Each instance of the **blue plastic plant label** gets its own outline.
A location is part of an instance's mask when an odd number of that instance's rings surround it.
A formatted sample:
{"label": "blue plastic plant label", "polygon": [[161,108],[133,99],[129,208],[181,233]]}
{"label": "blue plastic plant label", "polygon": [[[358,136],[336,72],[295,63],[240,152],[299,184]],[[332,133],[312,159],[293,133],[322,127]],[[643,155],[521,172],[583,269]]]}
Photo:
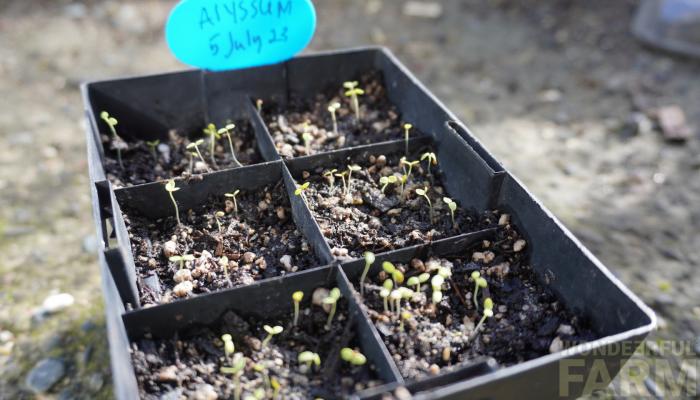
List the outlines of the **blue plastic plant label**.
{"label": "blue plastic plant label", "polygon": [[312,38],[316,25],[316,15],[314,7],[310,0],[182,0],[172,11],[167,22],[165,30],[166,40],[173,54],[182,62],[192,66],[212,70],[223,70],[257,66],[275,63],[289,59],[306,47]]}

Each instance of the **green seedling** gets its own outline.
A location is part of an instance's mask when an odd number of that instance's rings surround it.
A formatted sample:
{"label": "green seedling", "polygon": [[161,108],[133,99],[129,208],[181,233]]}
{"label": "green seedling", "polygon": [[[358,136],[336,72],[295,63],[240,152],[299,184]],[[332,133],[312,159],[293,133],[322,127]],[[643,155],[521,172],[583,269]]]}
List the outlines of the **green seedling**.
{"label": "green seedling", "polygon": [[359,101],[358,96],[365,93],[363,89],[357,87],[359,83],[356,81],[347,81],[349,82],[344,82],[343,86],[348,90],[344,93],[346,97],[351,97],[354,111],[356,116],[356,119],[359,123],[360,117],[360,112]]}
{"label": "green seedling", "polygon": [[494,304],[491,298],[485,298],[483,305],[484,306],[483,315],[479,322],[475,328],[472,335],[471,334],[470,341],[478,334],[479,330],[487,318],[493,317],[494,314],[493,311]]}
{"label": "green seedling", "polygon": [[442,299],[442,286],[444,283],[445,278],[440,275],[434,275],[431,280],[432,292],[433,290],[432,296],[432,300],[434,304],[439,303]]}
{"label": "green seedling", "polygon": [[401,189],[401,199],[403,202],[405,192],[404,191],[406,183],[407,183],[408,178],[409,177],[405,174],[400,177]]}
{"label": "green seedling", "polygon": [[226,136],[229,143],[232,157],[232,163],[237,167],[243,166],[237,159],[235,155],[234,147],[232,142],[231,133],[235,127],[235,124],[231,123],[225,126],[225,127],[218,130],[219,136]]}
{"label": "green seedling", "polygon": [[240,376],[242,375],[246,365],[246,359],[242,353],[234,353],[232,359],[230,366],[221,367],[221,372],[227,374],[233,375],[234,383],[234,400],[240,400],[242,388],[240,384]]}
{"label": "green seedling", "polygon": [[382,266],[383,270],[392,277],[393,283],[397,287],[404,282],[404,274],[389,261],[383,261]]}
{"label": "green seedling", "polygon": [[409,149],[409,135],[411,128],[412,130],[413,125],[409,123],[405,123],[403,127],[404,128],[405,136],[405,157],[408,157]]}
{"label": "green seedling", "polygon": [[265,337],[265,338],[262,343],[262,347],[264,347],[269,343],[273,336],[274,336],[283,332],[283,327],[281,326],[276,326],[272,327],[268,325],[264,325],[263,329],[269,334]]}
{"label": "green seedling", "polygon": [[410,286],[414,286],[416,287],[416,291],[420,291],[420,285],[419,278],[416,276],[411,276],[407,281],[407,285]]}
{"label": "green seedling", "polygon": [[313,137],[310,132],[306,131],[302,134],[302,139],[304,143],[305,150],[307,155],[311,155],[311,142],[313,139]]}
{"label": "green seedling", "polygon": [[302,196],[302,199],[305,191],[309,189],[310,183],[308,182],[306,182],[301,185],[298,185],[294,193],[297,196]]}
{"label": "green seedling", "polygon": [[343,348],[340,353],[341,359],[355,366],[361,366],[365,364],[367,360],[365,356],[360,352],[350,348]]}
{"label": "green seedling", "polygon": [[438,268],[437,273],[439,275],[446,279],[450,278],[452,275],[452,273],[450,269],[442,266]]}
{"label": "green seedling", "polygon": [[[389,312],[388,303],[388,298],[391,292],[390,290],[383,287],[380,291],[379,295],[382,297],[384,306],[384,310],[385,312]],[[390,282],[392,281],[388,280],[386,280]]]}
{"label": "green seedling", "polygon": [[434,152],[427,152],[422,155],[420,159],[421,161],[426,160],[427,160],[427,174],[430,175],[430,171],[431,165],[437,165],[437,158]]}
{"label": "green seedling", "polygon": [[261,374],[265,385],[265,389],[261,388],[257,388],[254,393],[255,398],[261,400],[265,398],[266,394],[271,388],[271,384],[269,375],[264,365],[257,363],[253,365],[253,370]]}
{"label": "green seedling", "polygon": [[227,359],[233,355],[235,350],[235,346],[232,340],[232,335],[228,334],[225,334],[221,336],[221,338],[224,343],[224,348],[226,360]]}
{"label": "green seedling", "polygon": [[174,197],[173,193],[176,191],[180,190],[180,188],[176,187],[176,183],[175,183],[174,179],[169,179],[165,186],[165,189],[168,193],[171,199],[175,209],[176,219],[179,226],[181,223],[179,215],[179,210],[178,205]]}
{"label": "green seedling", "polygon": [[375,261],[375,257],[374,253],[368,251],[364,253],[365,265],[365,267],[361,276],[360,281],[361,295],[364,296],[364,283],[369,270],[371,266]]}
{"label": "green seedling", "polygon": [[486,280],[482,277],[479,271],[473,271],[471,275],[471,277],[474,281],[475,285],[473,298],[473,302],[477,311],[478,311],[479,308],[477,300],[477,295],[480,287],[481,288],[486,288],[488,284]]}
{"label": "green seedling", "polygon": [[225,193],[224,196],[228,198],[231,198],[234,204],[234,212],[237,216],[238,210],[237,201],[236,196],[239,194],[240,190],[238,189],[237,188],[234,192],[230,193]]}
{"label": "green seedling", "polygon": [[293,326],[297,326],[300,310],[300,303],[304,297],[304,293],[301,291],[297,291],[292,294],[292,297],[294,305],[294,311]]}
{"label": "green seedling", "polygon": [[390,279],[386,279],[383,283],[382,288],[380,292],[380,296],[383,298],[384,302],[384,306],[385,312],[388,311],[393,311],[393,305],[390,306],[392,307],[388,307],[388,299],[391,293],[394,286],[394,282]]}
{"label": "green seedling", "polygon": [[332,170],[325,171],[323,174],[324,177],[327,177],[327,180],[331,186],[332,187],[333,187],[334,181],[334,175],[337,171],[337,169],[330,169]]}
{"label": "green seedling", "polygon": [[221,136],[217,130],[215,125],[211,122],[207,127],[203,129],[203,133],[209,137],[210,147],[210,156],[213,167],[218,167],[214,157],[215,151],[216,140],[220,139]]}
{"label": "green seedling", "polygon": [[395,184],[398,180],[397,176],[391,175],[389,176],[384,176],[380,178],[379,183],[383,186],[381,187],[381,191],[383,194],[386,188],[389,184]]}
{"label": "green seedling", "polygon": [[348,189],[346,182],[345,176],[348,174],[348,171],[342,171],[344,172],[336,173],[334,175],[335,177],[339,177],[342,179],[343,185],[343,194],[345,195],[347,193]]}
{"label": "green seedling", "polygon": [[425,283],[426,282],[430,279],[430,274],[426,272],[419,275],[410,277],[407,281],[407,285],[410,286],[414,286],[416,287],[415,292],[420,292],[421,290],[421,284]]}
{"label": "green seedling", "polygon": [[411,299],[414,295],[414,291],[406,287],[399,287],[396,291],[398,292],[399,298],[396,302],[396,312],[400,317],[401,311],[401,300],[407,300]]}
{"label": "green seedling", "polygon": [[419,188],[415,190],[416,194],[425,198],[429,205],[429,214],[431,222],[433,221],[433,211],[432,204],[428,196],[428,192],[429,190],[427,186],[423,188],[423,189]]}
{"label": "green seedling", "polygon": [[277,399],[279,398],[279,394],[282,386],[276,378],[272,377],[270,382],[273,390],[273,394],[272,397],[273,399]]}
{"label": "green seedling", "polygon": [[[400,165],[404,167],[404,171],[407,178],[410,177],[413,167],[419,164],[420,162],[421,161],[417,160],[410,162],[404,157],[403,156],[400,160]],[[406,173],[406,171],[405,167],[408,166],[408,170]]]}
{"label": "green seedling", "polygon": [[160,144],[160,140],[155,139],[157,140],[150,141],[146,141],[145,143],[149,149],[155,161],[157,162],[158,160],[156,148]]}
{"label": "green seedling", "polygon": [[402,331],[404,331],[404,321],[407,321],[411,319],[412,318],[412,314],[409,311],[405,310],[401,312],[401,314],[399,330]]}
{"label": "green seedling", "polygon": [[263,104],[264,103],[262,99],[257,99],[256,102],[256,108],[258,113],[260,113],[262,112],[262,108]]}
{"label": "green seedling", "polygon": [[341,107],[340,103],[336,102],[329,104],[328,109],[328,110],[331,114],[331,117],[333,126],[333,130],[336,136],[337,134],[338,136],[338,126],[337,122],[336,111]]}
{"label": "green seedling", "polygon": [[201,161],[205,164],[207,171],[211,171],[210,170],[203,157],[200,150],[199,151],[199,146],[204,143],[204,139],[200,139],[196,141],[188,144],[186,147],[188,150],[194,149],[194,150]]}
{"label": "green seedling", "polygon": [[321,363],[320,356],[316,353],[309,351],[305,351],[298,354],[298,360],[299,364],[306,364],[310,372],[314,364],[318,368]]}
{"label": "green seedling", "polygon": [[181,264],[179,269],[183,269],[186,261],[194,261],[195,258],[194,255],[189,254],[185,254],[183,255],[177,255],[169,257],[169,261],[172,262]]}
{"label": "green seedling", "polygon": [[220,218],[224,217],[225,213],[222,211],[217,211],[214,215],[215,220],[218,228],[218,231],[221,233],[223,231],[221,223]]}
{"label": "green seedling", "polygon": [[110,115],[107,111],[103,111],[100,113],[100,117],[109,127],[114,145],[117,151],[118,162],[121,169],[124,169],[121,152],[121,148],[123,142],[119,136],[117,135],[115,126],[118,124],[118,120]]}
{"label": "green seedling", "polygon": [[452,223],[454,229],[456,227],[455,220],[455,212],[457,208],[457,204],[451,199],[448,197],[443,197],[443,202],[447,205],[449,210],[450,210]]}
{"label": "green seedling", "polygon": [[348,165],[348,171],[347,186],[347,190],[350,191],[351,189],[351,180],[352,172],[354,171],[356,172],[361,170],[362,169],[360,166],[356,165]]}
{"label": "green seedling", "polygon": [[331,308],[325,328],[330,331],[332,321],[336,311],[338,301],[341,296],[340,290],[337,287],[332,289],[329,293],[328,297],[323,300],[323,304],[327,304],[331,306]]}
{"label": "green seedling", "polygon": [[398,315],[399,315],[400,306],[400,302],[402,298],[401,292],[397,289],[393,290],[392,290],[389,297],[390,301],[390,309]]}
{"label": "green seedling", "polygon": [[225,278],[226,277],[229,278],[228,275],[228,266],[229,260],[227,256],[223,256],[219,258],[218,262],[219,266],[223,269]]}
{"label": "green seedling", "polygon": [[197,151],[191,150],[187,152],[187,153],[189,157],[189,170],[190,174],[193,174],[194,172],[194,161],[195,157],[198,157]]}

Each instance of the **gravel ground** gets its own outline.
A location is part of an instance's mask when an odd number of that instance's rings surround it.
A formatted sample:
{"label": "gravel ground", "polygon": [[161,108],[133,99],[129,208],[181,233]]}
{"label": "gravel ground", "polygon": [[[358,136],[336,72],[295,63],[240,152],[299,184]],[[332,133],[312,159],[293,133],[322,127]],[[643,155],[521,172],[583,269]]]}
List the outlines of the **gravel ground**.
{"label": "gravel ground", "polygon": [[[528,186],[613,272],[655,309],[660,318],[660,329],[651,336],[652,341],[666,339],[690,341],[700,352],[700,275],[692,273],[700,262],[700,146],[697,133],[700,126],[700,63],[643,48],[627,32],[636,2],[626,0],[554,1],[444,1],[439,18],[407,16],[402,1],[360,1],[318,0],[319,28],[310,49],[325,49],[370,44],[386,44],[464,121],[492,152]],[[0,9],[0,225],[0,399],[35,398],[30,388],[47,391],[38,398],[110,398],[111,389],[90,205],[79,82],[91,79],[178,69],[182,67],[168,54],[161,28],[174,1],[38,1],[1,0]],[[658,108],[679,107],[686,115],[690,137],[683,143],[669,143],[654,122]],[[646,396],[679,397],[674,387],[652,377],[639,386]],[[682,370],[695,385],[698,361],[682,363],[680,357],[665,355],[673,375]],[[616,389],[645,378],[626,371],[616,382]],[[41,306],[50,294],[72,294],[50,298],[45,306],[59,308],[52,314]],[[612,387],[598,394],[602,397],[616,396]]]}

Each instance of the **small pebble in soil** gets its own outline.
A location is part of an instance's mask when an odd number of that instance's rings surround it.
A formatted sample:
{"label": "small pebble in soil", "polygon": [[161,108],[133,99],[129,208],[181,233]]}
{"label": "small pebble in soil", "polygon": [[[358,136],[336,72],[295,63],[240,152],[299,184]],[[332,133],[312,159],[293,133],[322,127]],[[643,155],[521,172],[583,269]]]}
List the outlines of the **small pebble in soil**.
{"label": "small pebble in soil", "polygon": [[65,366],[62,360],[52,358],[48,358],[38,362],[32,370],[28,373],[26,380],[27,387],[32,391],[37,394],[46,392],[54,386],[65,374]]}
{"label": "small pebble in soil", "polygon": [[173,289],[173,294],[178,297],[185,297],[189,295],[193,290],[194,289],[193,285],[191,281],[183,281],[185,282],[178,283]]}
{"label": "small pebble in soil", "polygon": [[163,253],[166,258],[169,258],[177,254],[177,244],[173,241],[168,241],[164,243],[163,248]]}
{"label": "small pebble in soil", "polygon": [[522,251],[525,247],[526,245],[526,241],[522,239],[518,239],[513,245],[513,250],[514,252],[518,252]]}
{"label": "small pebble in soil", "polygon": [[564,349],[564,344],[560,337],[556,336],[552,341],[549,348],[549,352],[551,353],[555,353],[560,351]]}

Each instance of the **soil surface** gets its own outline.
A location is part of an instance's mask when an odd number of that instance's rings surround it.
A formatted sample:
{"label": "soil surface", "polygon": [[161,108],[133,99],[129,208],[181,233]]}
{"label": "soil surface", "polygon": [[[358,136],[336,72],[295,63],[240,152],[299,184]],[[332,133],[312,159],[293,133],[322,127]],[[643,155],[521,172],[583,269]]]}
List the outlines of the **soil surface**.
{"label": "soil surface", "polygon": [[[527,244],[510,224],[508,214],[500,214],[495,240],[485,240],[475,245],[473,250],[463,257],[414,259],[407,265],[399,264],[395,265],[405,276],[404,286],[415,291],[410,299],[402,301],[401,310],[411,313],[403,319],[396,307],[387,311],[380,293],[382,283],[390,277],[383,271],[365,286],[365,305],[405,379],[418,379],[426,375],[436,375],[442,370],[471,361],[480,356],[491,356],[504,366],[515,364],[562,350],[567,347],[599,338],[588,327],[587,321],[581,320],[566,309],[546,286],[541,285],[527,259]],[[441,286],[442,298],[437,304],[433,300],[432,277],[437,276],[439,267],[445,268],[452,273]],[[428,272],[432,278],[421,285],[420,292],[405,283],[412,277]],[[476,271],[487,281],[487,287],[477,290],[478,310],[474,304],[475,281],[471,275]],[[491,298],[493,302],[493,317],[485,319],[481,329],[476,329],[483,316],[485,298]]]}
{"label": "soil surface", "polygon": [[[130,186],[180,177],[187,177],[195,174],[231,168],[238,166],[233,158],[228,138],[223,135],[215,141],[214,154],[214,162],[212,158],[210,136],[203,137],[198,135],[192,139],[175,135],[171,132],[170,141],[150,145],[144,141],[133,142],[128,143],[121,139],[113,140],[107,135],[102,135],[102,141],[105,152],[104,168],[108,178],[116,187]],[[249,165],[259,163],[263,161],[258,149],[254,132],[250,123],[242,120],[234,121],[235,127],[230,133],[236,159],[241,165]],[[204,143],[197,146],[204,160],[186,146],[199,139],[204,139]],[[117,148],[122,148],[121,153],[122,162],[120,166]],[[119,124],[115,129],[119,134]]]}
{"label": "soil surface", "polygon": [[[237,210],[232,200],[225,197],[211,198],[207,205],[181,213],[182,224],[178,226],[175,216],[153,220],[126,210],[124,215],[131,242],[137,269],[141,305],[171,302],[175,299],[241,285],[246,285],[258,280],[318,266],[312,248],[296,227],[282,182],[272,186],[267,186],[253,192],[241,192],[236,196]],[[171,256],[193,255],[195,260],[185,261],[181,266],[179,261],[169,261]],[[214,216],[218,212],[223,212],[222,216]]]}
{"label": "soil surface", "polygon": [[[365,92],[358,97],[360,109],[360,120],[356,117],[352,98],[344,95],[347,89],[341,86],[330,88],[310,99],[301,97],[295,93],[291,94],[289,103],[284,107],[274,104],[264,105],[262,113],[277,149],[283,158],[290,158],[318,153],[342,148],[403,138],[405,134],[403,124],[411,121],[402,121],[400,112],[389,102],[380,72],[372,72],[358,78],[358,87]],[[335,132],[331,113],[328,108],[331,103],[337,103],[341,106],[336,110],[337,132]],[[409,132],[411,137],[421,135],[414,130]],[[310,135],[305,143],[304,133]]]}
{"label": "soil surface", "polygon": [[[349,165],[331,165],[311,171],[305,181],[310,182],[309,188],[305,191],[305,198],[332,250],[334,255],[340,258],[360,258],[365,251],[381,252],[436,240],[489,227],[496,221],[486,215],[480,217],[458,206],[454,213],[454,224],[449,208],[443,199],[449,195],[443,185],[443,175],[439,165],[431,165],[428,172],[428,160],[420,161],[421,156],[434,150],[426,148],[409,156],[409,162],[419,162],[410,168],[400,162],[405,153],[370,155],[367,160],[356,164],[361,169],[351,172],[349,190],[346,190],[348,176],[339,177],[335,174],[348,172]],[[387,184],[382,192],[381,177],[396,177],[396,182]],[[416,190],[426,190],[426,195],[431,201],[417,194]],[[332,176],[327,173],[333,169],[339,169]],[[402,176],[407,176],[405,184],[401,185]]]}
{"label": "soil surface", "polygon": [[[700,216],[699,142],[700,112],[700,63],[641,46],[628,31],[638,0],[543,1],[485,0],[440,2],[443,12],[436,18],[409,16],[403,9],[405,1],[369,0],[358,2],[317,0],[318,27],[309,50],[334,49],[369,44],[385,45],[461,119],[471,130],[613,273],[657,312],[661,326],[646,342],[651,349],[660,340],[683,341],[691,350],[680,355],[663,350],[635,355],[636,366],[625,367],[613,383],[599,395],[606,398],[691,397],[664,377],[687,375],[689,388],[697,384],[700,335],[700,237],[697,233]],[[0,335],[0,385],[6,398],[112,398],[100,283],[95,254],[102,242],[94,232],[88,188],[83,107],[78,84],[84,81],[184,69],[170,54],[162,30],[175,0],[45,1],[8,0],[0,2],[0,144],[5,150],[0,157]],[[674,105],[681,107],[694,134],[685,143],[667,142],[655,121],[656,108]],[[45,393],[35,395],[24,382],[30,371],[46,358],[60,358],[65,364],[65,376]],[[72,306],[42,319],[34,312],[51,293],[68,292],[76,299]],[[654,365],[659,371],[651,375],[638,374],[640,366]]]}
{"label": "soil surface", "polygon": [[[301,310],[298,326],[292,327],[292,319],[265,321],[242,317],[230,310],[213,326],[192,328],[171,339],[143,339],[133,344],[132,358],[136,368],[138,384],[144,399],[160,399],[168,395],[187,398],[217,398],[209,393],[215,393],[220,398],[234,398],[235,385],[231,375],[222,373],[220,369],[231,365],[231,357],[225,357],[222,334],[231,334],[236,352],[242,353],[246,358],[245,372],[240,376],[241,398],[251,394],[257,389],[266,387],[264,374],[280,383],[279,398],[302,400],[316,398],[332,399],[343,398],[353,393],[382,383],[376,376],[373,365],[369,362],[362,366],[353,366],[339,358],[340,350],[346,346],[358,350],[353,322],[348,319],[347,302],[341,298],[330,329],[326,329],[327,313],[323,308],[313,305]],[[317,353],[320,357],[320,366],[312,366],[310,370],[307,365],[298,361],[298,354],[305,351]],[[278,325],[284,328],[283,332],[275,336],[263,347],[262,342],[268,334],[262,329],[265,324],[272,326]],[[255,365],[263,366],[263,372],[256,372]],[[272,396],[272,390],[267,388],[267,395]]]}

